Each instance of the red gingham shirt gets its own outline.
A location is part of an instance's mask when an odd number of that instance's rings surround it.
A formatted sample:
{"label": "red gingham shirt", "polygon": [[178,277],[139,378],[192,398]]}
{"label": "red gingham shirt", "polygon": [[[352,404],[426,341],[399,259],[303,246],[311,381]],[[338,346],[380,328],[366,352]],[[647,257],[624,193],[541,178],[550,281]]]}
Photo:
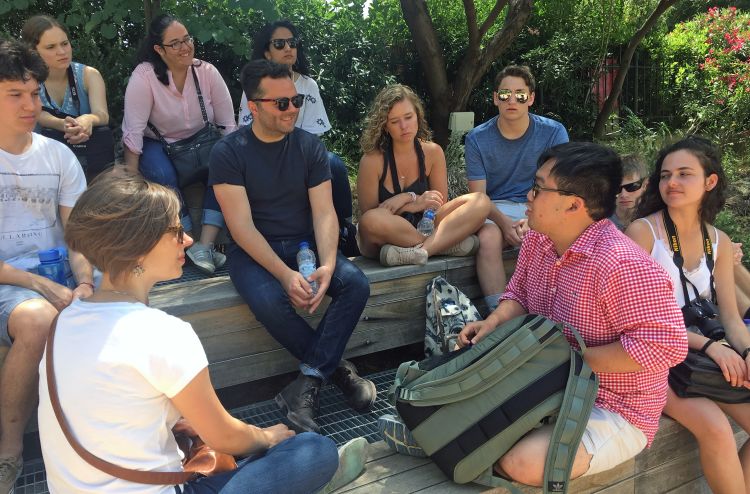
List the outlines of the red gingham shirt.
{"label": "red gingham shirt", "polygon": [[[578,330],[588,347],[600,346],[619,340],[629,356],[643,367],[643,371],[624,373],[597,373],[600,383],[595,405],[617,413],[644,432],[650,445],[657,430],[659,418],[666,401],[668,369],[684,360],[687,354],[687,336],[681,312],[674,297],[672,283],[665,271],[643,250],[620,232],[609,220],[601,220],[589,226],[559,259],[550,238],[531,230],[525,236],[515,271],[502,298],[516,300],[530,313],[542,315],[554,321],[570,324]],[[566,330],[565,334],[572,346],[579,348],[570,332]]]}

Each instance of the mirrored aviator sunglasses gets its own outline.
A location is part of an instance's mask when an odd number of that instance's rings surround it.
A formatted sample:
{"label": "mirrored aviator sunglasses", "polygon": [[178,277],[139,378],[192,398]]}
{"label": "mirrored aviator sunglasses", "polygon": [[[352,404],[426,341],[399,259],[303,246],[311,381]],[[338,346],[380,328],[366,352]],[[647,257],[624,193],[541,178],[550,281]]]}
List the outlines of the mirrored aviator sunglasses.
{"label": "mirrored aviator sunglasses", "polygon": [[271,44],[276,50],[282,50],[287,43],[291,49],[297,48],[299,43],[299,39],[295,37],[290,38],[280,39],[282,38],[269,40]]}
{"label": "mirrored aviator sunglasses", "polygon": [[512,94],[515,96],[515,100],[520,104],[526,103],[529,99],[529,93],[524,91],[518,91],[514,93],[509,90],[497,90],[497,96],[498,100],[502,102],[506,102],[510,100]]}
{"label": "mirrored aviator sunglasses", "polygon": [[290,102],[295,108],[299,108],[304,104],[305,94],[298,94],[290,98],[288,97],[274,98],[276,99],[262,98],[257,98],[251,99],[251,101],[258,102],[274,102],[280,111],[286,111],[289,107]]}
{"label": "mirrored aviator sunglasses", "polygon": [[620,190],[624,190],[631,193],[636,191],[640,189],[642,186],[644,179],[640,179],[640,180],[633,182],[621,185]]}

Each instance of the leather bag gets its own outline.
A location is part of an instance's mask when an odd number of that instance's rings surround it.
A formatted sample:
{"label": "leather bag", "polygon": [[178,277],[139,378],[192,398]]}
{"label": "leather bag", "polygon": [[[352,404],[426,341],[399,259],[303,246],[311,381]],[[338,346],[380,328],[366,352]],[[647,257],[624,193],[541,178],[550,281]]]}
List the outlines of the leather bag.
{"label": "leather bag", "polygon": [[718,402],[733,404],[750,402],[750,390],[744,387],[734,387],[726,381],[719,367],[710,357],[699,351],[689,350],[686,360],[669,370],[669,385],[677,395],[684,398],[699,397],[705,397]]}
{"label": "leather bag", "polygon": [[58,316],[56,316],[51,325],[47,341],[45,366],[47,375],[47,383],[52,408],[64,435],[71,446],[82,459],[95,468],[114,477],[136,483],[154,485],[179,485],[202,476],[209,476],[234,470],[238,467],[233,456],[225,453],[218,452],[204,443],[198,436],[192,437],[182,434],[175,435],[176,441],[185,454],[182,472],[155,472],[129,469],[116,465],[98,457],[90,452],[75,438],[65,417],[62,410],[57,390],[53,363],[54,345],[54,338]]}

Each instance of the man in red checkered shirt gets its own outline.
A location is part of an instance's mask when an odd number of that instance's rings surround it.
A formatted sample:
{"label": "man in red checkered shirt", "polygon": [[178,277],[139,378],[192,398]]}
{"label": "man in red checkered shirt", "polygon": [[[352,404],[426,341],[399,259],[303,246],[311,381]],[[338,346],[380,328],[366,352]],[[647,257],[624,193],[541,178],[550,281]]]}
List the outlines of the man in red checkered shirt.
{"label": "man in red checkered shirt", "polygon": [[[468,324],[458,337],[461,346],[477,342],[501,324],[522,314],[535,313],[577,328],[588,348],[583,357],[599,378],[600,385],[595,405],[574,462],[571,479],[607,470],[633,457],[653,440],[666,399],[668,369],[685,359],[687,352],[687,338],[681,312],[675,301],[672,284],[666,273],[647,254],[618,231],[607,218],[613,213],[622,175],[620,158],[611,149],[592,143],[566,143],[551,148],[540,157],[534,185],[528,195],[529,231],[524,239],[515,272],[496,310],[484,321]],[[541,486],[552,425],[537,429],[522,439],[497,462],[497,470],[524,484]],[[570,343],[575,346],[575,339],[566,334]]]}

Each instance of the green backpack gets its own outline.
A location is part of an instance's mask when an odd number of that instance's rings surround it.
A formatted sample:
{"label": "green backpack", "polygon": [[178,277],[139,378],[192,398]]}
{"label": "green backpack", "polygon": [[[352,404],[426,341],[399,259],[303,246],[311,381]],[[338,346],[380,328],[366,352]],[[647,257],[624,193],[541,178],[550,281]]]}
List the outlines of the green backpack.
{"label": "green backpack", "polygon": [[[448,477],[458,483],[477,482],[485,485],[505,487],[518,492],[509,482],[493,474],[493,465],[521,438],[548,417],[557,417],[545,465],[543,492],[567,492],[571,468],[598,391],[598,379],[579,353],[571,348],[562,331],[562,326],[541,316],[525,315],[514,319],[500,326],[477,344],[452,353],[417,362],[404,362],[399,368],[390,393],[397,411],[419,445]],[[576,330],[570,327],[584,353],[586,347]]]}

